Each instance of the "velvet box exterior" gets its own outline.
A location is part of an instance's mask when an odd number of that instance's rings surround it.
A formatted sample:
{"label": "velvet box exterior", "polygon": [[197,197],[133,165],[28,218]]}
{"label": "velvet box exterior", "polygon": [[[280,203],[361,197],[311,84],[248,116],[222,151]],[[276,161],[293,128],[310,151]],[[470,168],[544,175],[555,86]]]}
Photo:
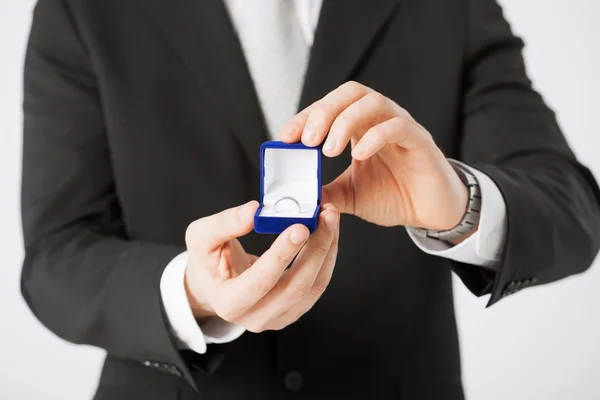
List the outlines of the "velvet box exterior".
{"label": "velvet box exterior", "polygon": [[321,207],[321,147],[308,147],[300,143],[290,144],[278,141],[264,142],[260,149],[260,205],[254,217],[254,228],[257,233],[266,234],[279,234],[291,225],[300,224],[306,225],[310,232],[314,232],[317,226],[318,215]]}

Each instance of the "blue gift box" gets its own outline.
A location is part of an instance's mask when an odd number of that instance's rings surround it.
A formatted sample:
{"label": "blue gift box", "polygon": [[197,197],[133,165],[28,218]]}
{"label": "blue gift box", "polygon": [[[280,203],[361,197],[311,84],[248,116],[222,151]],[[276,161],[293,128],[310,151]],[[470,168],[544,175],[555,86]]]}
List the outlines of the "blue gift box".
{"label": "blue gift box", "polygon": [[300,143],[290,144],[278,141],[264,142],[260,149],[260,205],[254,217],[254,228],[257,233],[266,234],[279,234],[291,225],[300,224],[306,225],[311,233],[315,231],[321,204],[321,147],[308,147]]}

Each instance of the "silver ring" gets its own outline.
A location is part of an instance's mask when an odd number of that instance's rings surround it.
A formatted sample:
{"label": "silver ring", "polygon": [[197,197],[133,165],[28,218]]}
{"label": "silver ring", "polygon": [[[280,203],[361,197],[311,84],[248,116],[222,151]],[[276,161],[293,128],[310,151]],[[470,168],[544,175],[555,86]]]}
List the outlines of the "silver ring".
{"label": "silver ring", "polygon": [[300,215],[301,211],[301,206],[299,202],[294,198],[290,196],[284,196],[277,200],[274,205],[274,209],[275,213],[279,213],[282,211],[279,211],[277,207],[280,202],[285,201],[285,200],[290,201],[295,204],[297,208],[297,211]]}

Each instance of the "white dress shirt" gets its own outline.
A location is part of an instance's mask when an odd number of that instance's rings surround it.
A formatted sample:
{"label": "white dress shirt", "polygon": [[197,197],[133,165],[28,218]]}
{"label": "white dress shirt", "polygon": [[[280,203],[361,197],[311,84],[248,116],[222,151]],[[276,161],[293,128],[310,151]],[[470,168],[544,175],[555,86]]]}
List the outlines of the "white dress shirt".
{"label": "white dress shirt", "polygon": [[[487,175],[471,167],[458,163],[459,167],[466,169],[475,176],[481,189],[482,203],[478,231],[460,244],[454,246],[435,239],[418,237],[408,231],[410,237],[421,250],[427,253],[493,270],[497,267],[502,253],[507,229],[506,206],[503,198],[497,186]],[[187,251],[173,259],[167,266],[163,273],[160,284],[161,295],[171,331],[180,349],[189,349],[202,354],[206,352],[207,344],[227,343],[236,339],[246,331],[243,327],[229,323],[217,317],[208,320],[199,325],[193,316],[184,287],[184,275],[187,264]],[[284,0],[293,1],[294,11],[297,17],[307,44],[311,47],[323,0]],[[250,0],[224,0],[235,28],[244,17],[244,5]],[[253,48],[243,48],[247,60],[254,55]],[[260,2],[256,2],[252,7],[261,7]]]}

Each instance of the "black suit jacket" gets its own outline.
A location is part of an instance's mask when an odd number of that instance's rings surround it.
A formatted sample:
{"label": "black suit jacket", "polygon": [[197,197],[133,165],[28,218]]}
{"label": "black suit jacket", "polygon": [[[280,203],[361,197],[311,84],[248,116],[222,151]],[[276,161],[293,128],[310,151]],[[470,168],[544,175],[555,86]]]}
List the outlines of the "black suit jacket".
{"label": "black suit jacket", "polygon": [[[490,304],[526,285],[544,284],[588,269],[598,249],[600,233],[599,190],[590,172],[576,161],[548,107],[531,87],[523,65],[521,40],[513,35],[495,0],[324,0],[301,102],[305,107],[350,78],[382,92],[407,110],[430,131],[446,154],[481,169],[493,179],[503,194],[509,214],[506,246],[497,275],[485,277],[480,268],[424,254],[409,239],[403,227],[382,228],[349,216],[342,217],[340,250],[334,277],[326,293],[309,313],[283,331],[244,335],[232,344],[210,346],[206,356],[177,350],[167,328],[159,290],[160,274],[171,259],[184,249],[184,232],[191,221],[259,197],[259,145],[267,139],[266,128],[237,37],[221,0],[39,0],[35,11],[25,66],[24,131],[22,208],[26,254],[22,277],[22,294],[40,321],[64,340],[106,348],[107,356],[96,399],[188,399],[293,398],[462,399],[458,342],[452,301],[451,270],[455,271],[476,295],[491,294]],[[338,158],[324,160],[324,184],[339,175],[350,162],[348,151]],[[241,240],[247,251],[260,255],[274,238],[251,234]]]}

